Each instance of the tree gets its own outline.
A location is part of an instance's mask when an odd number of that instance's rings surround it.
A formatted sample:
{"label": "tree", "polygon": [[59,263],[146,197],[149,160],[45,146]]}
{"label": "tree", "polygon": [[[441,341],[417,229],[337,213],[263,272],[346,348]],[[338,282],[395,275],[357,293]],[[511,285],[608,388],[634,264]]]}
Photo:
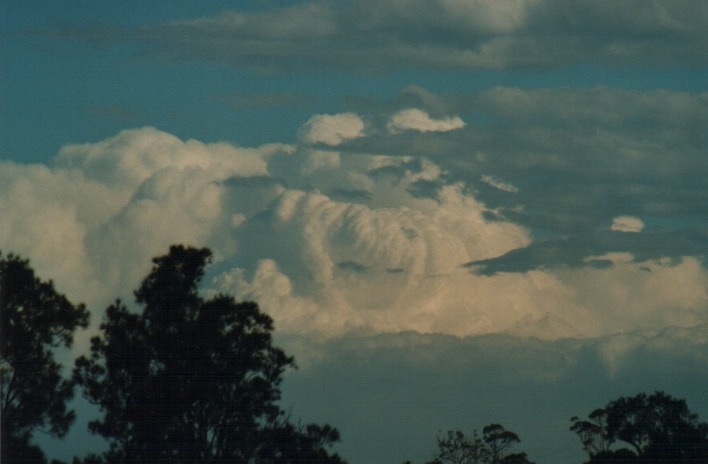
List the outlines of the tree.
{"label": "tree", "polygon": [[0,415],[2,462],[41,462],[45,460],[42,450],[30,443],[34,432],[40,430],[56,437],[65,436],[76,414],[67,407],[67,403],[73,396],[74,382],[61,376],[62,367],[55,357],[55,350],[60,347],[71,347],[75,329],[87,326],[89,315],[84,305],[74,305],[66,297],[55,290],[52,281],[41,281],[35,274],[28,261],[12,254],[3,257],[0,252]]}
{"label": "tree", "polygon": [[314,426],[295,427],[276,403],[280,398],[279,384],[285,369],[294,367],[294,359],[272,344],[273,321],[252,302],[236,303],[232,297],[220,294],[204,300],[197,289],[211,256],[210,250],[172,246],[168,255],[155,258],[152,270],[135,293],[137,303],[142,306],[142,312],[131,312],[119,301],[107,308],[106,319],[101,328],[104,335],[91,339],[91,357],[82,357],[76,361],[75,376],[83,387],[85,397],[104,411],[103,419],[90,423],[90,429],[108,439],[111,448],[101,457],[105,462],[166,462],[177,463],[232,462],[236,463],[341,462],[339,457],[327,450],[339,437],[335,428]]}
{"label": "tree", "polygon": [[507,430],[499,424],[490,424],[483,428],[482,438],[474,430],[471,438],[466,437],[462,431],[448,431],[446,436],[438,436],[438,450],[432,463],[439,464],[534,464],[527,459],[526,453],[507,453],[508,449],[521,441],[517,434]]}
{"label": "tree", "polygon": [[591,456],[610,451],[610,440],[607,431],[607,414],[605,409],[599,408],[591,412],[589,416],[589,420],[582,420],[576,416],[572,417],[570,430],[576,433],[579,437],[585,451]]}
{"label": "tree", "polygon": [[[621,397],[594,411],[586,421],[576,417],[572,418],[571,430],[578,434],[584,447],[590,458],[590,463],[618,462],[636,462],[649,463],[670,462],[674,463],[705,462],[708,458],[708,424],[699,421],[697,415],[691,412],[684,400],[674,398],[662,392],[656,392],[649,396],[643,393],[630,397]],[[629,445],[621,448],[611,446],[618,443]]]}

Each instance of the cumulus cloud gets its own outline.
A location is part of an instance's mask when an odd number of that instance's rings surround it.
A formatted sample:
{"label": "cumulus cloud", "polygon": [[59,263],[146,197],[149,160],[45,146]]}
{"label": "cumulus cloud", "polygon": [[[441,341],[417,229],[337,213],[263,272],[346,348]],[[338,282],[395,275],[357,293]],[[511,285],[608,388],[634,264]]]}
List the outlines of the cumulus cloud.
{"label": "cumulus cloud", "polygon": [[[356,101],[357,108],[387,109],[392,112],[414,106],[436,114],[476,114],[486,122],[480,125],[471,124],[459,130],[420,137],[370,137],[350,143],[356,150],[421,157],[429,156],[454,180],[478,186],[477,197],[489,206],[522,211],[513,218],[532,228],[538,227],[571,237],[584,234],[589,230],[609,229],[611,218],[631,213],[637,217],[693,218],[688,224],[704,224],[703,198],[705,194],[704,136],[701,127],[708,123],[708,94],[699,92],[675,92],[664,90],[636,91],[608,88],[532,89],[498,87],[471,94],[443,95],[417,88],[408,88],[392,99]],[[703,242],[702,233],[698,232],[673,241],[674,247],[682,248],[689,242],[697,250]],[[522,190],[524,195],[507,195],[498,188],[486,188],[492,178]]]}
{"label": "cumulus cloud", "polygon": [[403,67],[453,69],[513,69],[533,67],[551,67],[580,62],[615,64],[638,63],[654,65],[706,63],[705,44],[708,7],[690,0],[649,2],[630,0],[614,2],[585,2],[568,4],[558,0],[483,1],[431,0],[382,1],[358,0],[344,3],[302,2],[277,8],[251,12],[229,11],[214,16],[143,25],[127,29],[104,26],[65,26],[53,31],[52,35],[106,43],[132,40],[147,45],[152,53],[182,59],[199,59],[269,72],[325,66],[364,71],[394,70]]}
{"label": "cumulus cloud", "polygon": [[[294,145],[272,144],[254,148],[181,139],[151,127],[124,131],[103,141],[65,146],[50,166],[5,164],[0,172],[0,247],[30,256],[43,274],[54,277],[75,299],[103,304],[116,296],[127,297],[147,270],[150,259],[177,242],[209,246],[219,259],[218,272],[210,276],[206,286],[260,302],[284,332],[328,335],[409,331],[458,335],[506,333],[547,339],[596,336],[641,328],[688,327],[707,322],[705,248],[708,238],[701,226],[705,176],[697,128],[708,115],[705,94],[660,91],[630,92],[613,89],[532,89],[496,88],[472,95],[444,96],[410,87],[402,98],[371,106],[373,113],[317,114],[305,122]],[[428,114],[465,114],[473,109],[490,118],[487,124],[442,132],[461,123],[432,117]],[[422,137],[390,132],[391,114],[415,117],[396,121],[398,130],[436,130]],[[681,181],[681,188],[667,188],[667,172]],[[640,215],[654,217],[651,230],[645,230]],[[673,228],[672,218],[684,218],[689,227]]]}
{"label": "cumulus cloud", "polygon": [[618,216],[613,219],[610,229],[614,231],[623,232],[631,232],[636,233],[641,232],[644,228],[644,222],[639,218],[632,216]]}
{"label": "cumulus cloud", "polygon": [[304,143],[313,144],[323,144],[332,146],[336,146],[347,140],[358,138],[364,136],[364,122],[357,114],[351,113],[342,113],[333,115],[316,115],[310,118],[305,124],[301,130],[300,137]]}
{"label": "cumulus cloud", "polygon": [[111,138],[94,144],[68,145],[61,150],[52,167],[37,165],[26,166],[3,162],[1,187],[3,232],[0,247],[32,258],[39,272],[52,278],[76,299],[102,302],[127,293],[149,267],[146,257],[159,253],[172,242],[208,243],[215,224],[221,223],[221,189],[217,183],[232,176],[248,176],[266,173],[266,159],[274,154],[288,151],[290,147],[275,145],[245,149],[225,144],[205,144],[192,140],[184,142],[169,134],[149,128],[124,131]]}
{"label": "cumulus cloud", "polygon": [[458,117],[451,117],[440,119],[433,119],[423,110],[413,108],[409,108],[392,115],[386,127],[390,133],[395,133],[403,131],[432,132],[447,132],[462,128],[466,124]]}
{"label": "cumulus cloud", "polygon": [[[356,332],[373,333],[409,331],[458,335],[505,333],[544,338],[599,336],[635,328],[688,327],[707,322],[706,272],[701,258],[688,247],[680,258],[664,259],[662,241],[647,255],[648,243],[632,239],[648,234],[597,234],[587,240],[534,241],[528,228],[511,219],[515,211],[489,208],[468,183],[452,179],[438,163],[420,156],[395,156],[352,151],[347,145],[365,139],[362,116],[352,113],[314,116],[303,127],[299,144],[243,148],[224,143],[209,144],[181,139],[152,128],[125,131],[101,142],[64,146],[52,166],[26,166],[4,163],[0,190],[3,226],[0,247],[30,256],[42,274],[55,277],[73,298],[101,305],[117,296],[127,297],[149,267],[149,258],[165,252],[172,242],[210,246],[218,257],[218,272],[209,275],[207,287],[259,302],[275,319],[280,332],[333,336]],[[499,190],[514,191],[513,185],[489,175],[481,179]],[[330,145],[332,149],[315,149],[312,144]]]}

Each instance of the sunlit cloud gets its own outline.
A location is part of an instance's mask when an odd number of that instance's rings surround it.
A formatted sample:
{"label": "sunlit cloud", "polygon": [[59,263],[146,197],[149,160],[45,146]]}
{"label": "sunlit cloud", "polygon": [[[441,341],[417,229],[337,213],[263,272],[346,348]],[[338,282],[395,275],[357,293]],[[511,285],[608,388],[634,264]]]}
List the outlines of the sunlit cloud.
{"label": "sunlit cloud", "polygon": [[[244,148],[225,143],[210,144],[179,138],[153,128],[127,130],[101,142],[64,146],[51,167],[3,164],[2,205],[23,205],[2,210],[5,233],[0,246],[32,257],[41,272],[57,275],[57,280],[76,300],[87,300],[96,309],[117,296],[127,297],[149,267],[149,258],[162,253],[174,242],[212,247],[219,266],[205,283],[208,291],[222,291],[259,302],[284,333],[335,336],[409,331],[464,336],[504,333],[550,340],[566,337],[595,337],[642,328],[691,327],[708,322],[708,278],[701,256],[667,255],[644,256],[641,243],[621,239],[630,236],[610,231],[587,242],[558,242],[549,248],[534,240],[530,229],[512,219],[519,211],[489,208],[468,184],[450,179],[437,163],[423,157],[332,151],[367,137],[362,116],[352,113],[313,116],[301,129],[299,144]],[[616,230],[640,232],[644,224],[636,217],[615,217]],[[504,193],[525,196],[511,184],[489,175],[481,180]],[[486,272],[484,267],[508,262],[507,272]],[[331,146],[331,150],[312,149],[312,145]]]}
{"label": "sunlit cloud", "polygon": [[631,232],[636,233],[641,232],[644,228],[644,222],[639,218],[632,216],[619,216],[614,218],[613,219],[612,224],[610,228],[611,230],[621,232]]}
{"label": "sunlit cloud", "polygon": [[335,146],[340,144],[344,141],[361,137],[364,135],[364,122],[359,116],[353,113],[344,113],[333,115],[316,115],[309,119],[302,128],[300,134],[300,138],[304,143],[313,144],[321,143],[326,145]]}
{"label": "sunlit cloud", "polygon": [[463,128],[466,124],[458,116],[439,119],[433,119],[424,111],[419,109],[411,108],[402,110],[392,116],[387,124],[387,128],[390,133],[395,133],[405,131],[430,132],[447,132]]}

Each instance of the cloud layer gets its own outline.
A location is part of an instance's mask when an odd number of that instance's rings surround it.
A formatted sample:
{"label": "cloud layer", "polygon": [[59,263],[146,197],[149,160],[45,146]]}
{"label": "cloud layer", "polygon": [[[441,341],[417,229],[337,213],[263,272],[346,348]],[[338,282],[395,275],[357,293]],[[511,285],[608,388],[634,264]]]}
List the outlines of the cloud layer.
{"label": "cloud layer", "polygon": [[227,11],[219,15],[147,25],[126,29],[109,28],[102,25],[85,26],[69,25],[51,32],[55,34],[103,44],[131,40],[146,45],[153,54],[185,60],[198,59],[265,71],[277,71],[326,66],[370,72],[400,68],[451,69],[522,69],[560,66],[573,63],[666,65],[705,66],[708,8],[703,3],[687,0],[632,0],[568,3],[561,0],[476,1],[456,0],[389,0],[385,1],[354,0],[334,3],[311,1],[254,12]]}
{"label": "cloud layer", "polygon": [[[648,108],[673,105],[673,114],[705,118],[705,96],[659,92],[636,94],[607,89],[546,91],[501,88],[453,99],[428,94],[421,109],[412,110],[410,93],[405,103],[388,102],[382,112],[361,115],[354,112],[314,115],[301,127],[297,145],[272,144],[254,148],[181,139],[152,128],[127,130],[101,142],[65,146],[50,166],[3,163],[0,182],[3,229],[0,247],[28,256],[43,275],[51,276],[70,296],[100,306],[117,296],[129,299],[153,256],[163,253],[172,242],[211,246],[218,258],[206,288],[258,301],[276,320],[278,330],[295,334],[393,333],[407,331],[465,336],[500,332],[553,340],[562,337],[593,337],[634,330],[697,326],[708,322],[708,275],[704,265],[706,237],[697,203],[683,203],[683,221],[696,221],[698,227],[678,228],[653,205],[697,198],[704,193],[696,158],[700,153],[688,127],[682,145],[673,144],[670,162],[664,152],[677,135],[635,133],[633,116]],[[455,112],[466,112],[463,102],[498,119],[482,127],[467,127]],[[666,174],[666,169],[689,176],[681,179],[682,191],[669,194]],[[676,126],[659,112],[647,116],[657,128]],[[654,227],[640,219],[653,214]],[[614,213],[614,204],[622,205],[622,214]],[[505,129],[507,138],[492,142]],[[525,120],[521,130],[513,123]]]}

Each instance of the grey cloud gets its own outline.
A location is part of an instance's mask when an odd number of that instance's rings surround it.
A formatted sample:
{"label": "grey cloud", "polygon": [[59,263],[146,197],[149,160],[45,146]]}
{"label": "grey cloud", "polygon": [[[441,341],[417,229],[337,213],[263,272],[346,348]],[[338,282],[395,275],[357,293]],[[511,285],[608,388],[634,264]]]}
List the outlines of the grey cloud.
{"label": "grey cloud", "polygon": [[407,172],[421,172],[423,164],[422,159],[418,158],[417,159],[407,160],[397,164],[393,164],[384,166],[369,170],[366,174],[373,179],[378,180],[389,179],[396,182],[403,178]]}
{"label": "grey cloud", "polygon": [[348,189],[343,189],[333,189],[326,192],[329,197],[336,201],[345,201],[355,203],[367,203],[371,200],[372,196],[371,192],[366,190]]}
{"label": "grey cloud", "polygon": [[282,179],[272,177],[263,175],[264,176],[236,176],[230,177],[221,182],[221,184],[230,187],[250,189],[281,187],[287,187],[286,182]]}
{"label": "grey cloud", "polygon": [[511,251],[500,257],[471,262],[464,265],[474,272],[484,275],[492,275],[503,272],[526,272],[533,269],[552,269],[562,267],[590,267],[601,268],[612,267],[612,261],[604,259],[588,259],[594,256],[600,256],[610,253],[625,252],[633,254],[633,261],[639,263],[669,257],[694,256],[706,258],[708,250],[708,229],[702,230],[683,230],[654,233],[627,234],[620,232],[596,232],[592,235],[582,235],[553,239],[537,240],[527,247]]}
{"label": "grey cloud", "polygon": [[439,179],[434,181],[422,179],[420,179],[411,184],[407,189],[408,193],[417,198],[436,198],[439,190],[445,183]]}
{"label": "grey cloud", "polygon": [[[708,94],[660,90],[641,92],[599,87],[572,89],[539,89],[495,88],[474,94],[435,96],[424,90],[415,90],[413,94],[422,94],[445,114],[475,114],[484,121],[453,132],[419,135],[377,135],[347,143],[342,150],[395,154],[430,158],[448,173],[447,181],[462,181],[475,188],[480,198],[492,207],[508,208],[510,216],[532,228],[563,233],[576,233],[603,227],[613,216],[632,215],[644,220],[648,218],[689,218],[704,228],[705,179],[708,174],[705,156],[708,137],[704,129],[708,124]],[[519,191],[513,195],[493,189],[479,180],[484,176],[503,179]],[[400,98],[379,103],[393,113],[407,102],[412,90],[406,89]],[[524,207],[521,212],[512,212],[516,207]]]}
{"label": "grey cloud", "polygon": [[50,34],[103,44],[129,40],[144,44],[155,54],[185,60],[199,59],[269,72],[327,66],[370,72],[400,68],[477,69],[507,69],[551,67],[580,62],[625,64],[705,66],[708,6],[696,1],[648,1],[630,0],[568,3],[558,0],[503,2],[485,1],[479,2],[410,0],[403,2],[391,1],[354,0],[340,3],[305,2],[290,6],[249,13],[227,12],[217,16],[155,24],[124,30],[103,25],[85,26],[62,26]]}
{"label": "grey cloud", "polygon": [[366,273],[370,267],[359,263],[354,261],[345,261],[337,264],[337,268],[347,271],[349,271],[361,274]]}

